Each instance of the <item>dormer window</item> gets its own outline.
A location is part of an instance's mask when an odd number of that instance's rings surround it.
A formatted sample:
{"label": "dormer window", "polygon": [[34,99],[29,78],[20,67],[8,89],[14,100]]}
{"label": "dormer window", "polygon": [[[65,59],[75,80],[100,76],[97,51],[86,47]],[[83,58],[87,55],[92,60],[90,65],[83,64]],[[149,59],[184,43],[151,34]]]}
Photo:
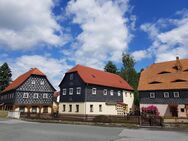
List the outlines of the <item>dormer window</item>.
{"label": "dormer window", "polygon": [[32,80],[31,83],[33,85],[35,85],[35,80]]}
{"label": "dormer window", "polygon": [[40,85],[44,85],[44,80],[41,80],[40,83]]}
{"label": "dormer window", "polygon": [[155,93],[154,92],[150,92],[150,98],[155,98]]}
{"label": "dormer window", "polygon": [[153,81],[148,84],[158,84],[162,82],[157,81]]}
{"label": "dormer window", "polygon": [[164,92],[164,98],[169,98],[169,92]]}
{"label": "dormer window", "polygon": [[171,82],[186,82],[186,80],[181,79],[177,79],[173,81]]}
{"label": "dormer window", "polygon": [[72,74],[74,73],[70,74],[70,80],[73,80],[74,78],[74,74]]}
{"label": "dormer window", "polygon": [[163,74],[172,73],[168,71],[167,71],[163,71],[157,74]]}
{"label": "dormer window", "polygon": [[185,69],[184,72],[188,72],[188,69]]}

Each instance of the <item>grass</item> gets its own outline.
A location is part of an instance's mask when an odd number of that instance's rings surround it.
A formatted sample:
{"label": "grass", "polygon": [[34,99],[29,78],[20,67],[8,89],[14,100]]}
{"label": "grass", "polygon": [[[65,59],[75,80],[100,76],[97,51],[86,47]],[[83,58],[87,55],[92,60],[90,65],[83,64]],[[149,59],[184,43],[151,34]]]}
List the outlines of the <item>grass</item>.
{"label": "grass", "polygon": [[1,111],[0,109],[0,118],[7,118],[8,114],[8,112],[6,111]]}

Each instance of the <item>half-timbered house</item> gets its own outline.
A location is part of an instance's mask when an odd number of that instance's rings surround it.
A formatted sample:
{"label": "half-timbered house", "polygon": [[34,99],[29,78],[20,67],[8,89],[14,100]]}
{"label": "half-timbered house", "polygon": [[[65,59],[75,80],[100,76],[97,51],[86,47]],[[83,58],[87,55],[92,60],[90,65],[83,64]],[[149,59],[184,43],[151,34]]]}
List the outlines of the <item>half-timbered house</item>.
{"label": "half-timbered house", "polygon": [[69,70],[65,75],[62,81],[59,86],[60,88],[60,96],[59,113],[63,114],[84,115],[123,115],[131,111],[133,107],[133,101],[134,97],[132,91],[132,87],[124,80],[118,75],[106,72],[92,68],[80,65],[76,65],[76,66]]}
{"label": "half-timbered house", "polygon": [[52,111],[53,95],[53,94],[55,90],[47,78],[46,75],[36,68],[32,68],[32,69],[20,76],[16,79],[7,87],[0,94],[0,98],[1,108],[5,110],[18,111],[22,112],[41,113],[49,113]]}

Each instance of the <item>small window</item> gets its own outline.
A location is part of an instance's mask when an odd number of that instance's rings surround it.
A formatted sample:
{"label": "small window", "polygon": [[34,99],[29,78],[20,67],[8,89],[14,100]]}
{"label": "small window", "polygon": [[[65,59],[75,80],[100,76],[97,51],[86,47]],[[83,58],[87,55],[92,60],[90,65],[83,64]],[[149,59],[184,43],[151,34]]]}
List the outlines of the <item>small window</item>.
{"label": "small window", "polygon": [[77,94],[81,94],[81,88],[79,86],[77,89]]}
{"label": "small window", "polygon": [[38,98],[38,93],[34,93],[33,99],[34,98]]}
{"label": "small window", "polygon": [[35,80],[32,80],[31,83],[33,85],[35,85]]}
{"label": "small window", "polygon": [[44,80],[41,80],[40,83],[40,85],[44,85]]}
{"label": "small window", "polygon": [[118,96],[121,96],[121,91],[118,91]]}
{"label": "small window", "polygon": [[164,92],[164,98],[169,98],[169,92]]}
{"label": "small window", "polygon": [[66,89],[63,89],[63,95],[66,95]]}
{"label": "small window", "polygon": [[25,107],[20,107],[19,110],[21,112],[25,112]]}
{"label": "small window", "polygon": [[184,112],[185,111],[184,108],[181,108],[181,112]]}
{"label": "small window", "polygon": [[113,97],[114,92],[112,89],[110,92],[111,97],[112,95]]}
{"label": "small window", "polygon": [[174,92],[174,96],[175,98],[179,98],[179,92]]}
{"label": "small window", "polygon": [[125,97],[127,97],[127,92],[125,92]]}
{"label": "small window", "polygon": [[23,96],[23,98],[28,98],[29,97],[29,93],[24,93]]}
{"label": "small window", "polygon": [[104,95],[107,95],[107,89],[104,89],[103,92]]}
{"label": "small window", "polygon": [[43,113],[48,113],[48,106],[44,106],[43,109]]}
{"label": "small window", "polygon": [[73,95],[73,88],[69,88],[69,95]]}
{"label": "small window", "polygon": [[63,112],[67,111],[66,110],[66,105],[63,105]]}
{"label": "small window", "polygon": [[69,105],[69,112],[72,112],[72,105]]}
{"label": "small window", "polygon": [[90,112],[93,112],[93,105],[90,105]]}
{"label": "small window", "polygon": [[99,112],[102,112],[102,105],[99,105]]}
{"label": "small window", "polygon": [[131,99],[133,94],[131,93],[130,93],[130,94]]}
{"label": "small window", "polygon": [[44,93],[43,96],[43,98],[48,98],[48,94],[46,93]]}
{"label": "small window", "polygon": [[76,112],[79,112],[79,105],[76,105]]}
{"label": "small window", "polygon": [[32,113],[37,113],[37,107],[35,106],[33,107],[32,108]]}
{"label": "small window", "polygon": [[74,74],[70,74],[70,80],[73,80],[74,78]]}
{"label": "small window", "polygon": [[155,93],[153,92],[150,93],[150,98],[155,98]]}
{"label": "small window", "polygon": [[96,88],[92,88],[92,94],[96,94]]}

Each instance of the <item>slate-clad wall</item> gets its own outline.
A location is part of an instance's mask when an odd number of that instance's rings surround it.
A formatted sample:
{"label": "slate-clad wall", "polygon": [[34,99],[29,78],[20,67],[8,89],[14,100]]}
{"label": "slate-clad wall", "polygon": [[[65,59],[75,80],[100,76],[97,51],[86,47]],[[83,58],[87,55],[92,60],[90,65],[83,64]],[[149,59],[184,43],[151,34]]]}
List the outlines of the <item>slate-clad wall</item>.
{"label": "slate-clad wall", "polygon": [[[188,90],[170,90],[166,91],[140,91],[139,94],[140,99],[140,103],[145,104],[188,104]],[[150,98],[150,92],[155,92],[155,98]],[[169,98],[164,98],[164,92],[169,92]],[[173,92],[179,92],[179,98],[175,98]]]}
{"label": "slate-clad wall", "polygon": [[[60,102],[84,102],[85,100],[85,88],[86,84],[83,81],[78,74],[79,73],[68,73],[66,74],[65,74],[64,78],[61,84],[60,85]],[[81,94],[77,95],[76,92],[76,88],[79,87],[81,88]],[[69,88],[73,88],[73,95],[69,95]],[[61,94],[63,93],[63,89],[66,89],[66,95]],[[73,74],[73,80],[70,80],[70,75]]]}
{"label": "slate-clad wall", "polygon": [[[123,97],[122,90],[120,89],[112,88],[103,86],[93,85],[88,85],[86,88],[86,101],[89,102],[123,102]],[[96,95],[94,94],[92,94],[92,88],[96,88],[97,90]],[[104,95],[103,92],[104,89],[107,89],[107,95]],[[121,95],[119,97],[118,95],[118,91],[121,91]],[[113,90],[113,95],[110,95],[110,91]]]}
{"label": "slate-clad wall", "polygon": [[[0,95],[0,103],[2,103],[13,104],[15,100],[15,91],[11,91]],[[5,99],[5,97],[6,97],[6,98]]]}
{"label": "slate-clad wall", "polygon": [[[16,98],[15,103],[18,104],[52,104],[52,100],[54,91],[53,87],[52,87],[44,76],[39,76],[33,75],[27,79],[20,87],[16,89]],[[29,97],[27,98],[23,98],[23,96],[24,92],[29,93]],[[43,94],[46,94],[44,93],[48,94],[48,98],[43,98]],[[38,98],[34,98],[34,93],[38,93]],[[39,82],[44,81],[44,85],[39,84],[41,83]],[[35,84],[32,84],[33,79],[35,82]]]}
{"label": "slate-clad wall", "polygon": [[[61,96],[60,98],[60,102],[123,102],[123,98],[122,91],[121,89],[112,88],[103,86],[93,85],[84,83],[82,79],[80,78],[79,74],[75,72],[76,73],[69,73],[65,74],[65,76],[63,80],[60,85],[60,92]],[[80,95],[76,94],[76,88],[79,87],[81,88],[81,93]],[[97,94],[95,95],[92,94],[92,88],[96,88],[97,90]],[[73,88],[73,95],[69,95],[69,88]],[[104,95],[103,92],[104,89],[107,89],[108,93],[107,95]],[[110,90],[114,90],[114,94],[112,97],[110,94]],[[63,95],[63,89],[66,89],[66,95]],[[73,74],[73,80],[70,80],[70,75]],[[121,91],[121,96],[118,96],[117,92],[120,91]]]}

